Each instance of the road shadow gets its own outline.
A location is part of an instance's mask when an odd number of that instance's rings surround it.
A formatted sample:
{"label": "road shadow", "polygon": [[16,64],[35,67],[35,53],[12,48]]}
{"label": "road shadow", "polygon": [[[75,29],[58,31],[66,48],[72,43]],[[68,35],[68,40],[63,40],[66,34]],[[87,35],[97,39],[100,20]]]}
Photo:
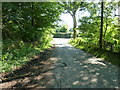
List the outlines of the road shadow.
{"label": "road shadow", "polygon": [[118,68],[115,66],[99,58],[94,57],[94,56],[87,53],[79,49],[77,49],[69,45],[65,44],[58,44],[60,45],[56,47],[57,43],[51,50],[47,50],[41,54],[40,58],[33,59],[24,66],[4,76],[5,80],[3,80],[3,86],[7,86],[8,87],[17,89],[18,88],[34,88],[32,89],[39,88],[83,88],[117,88],[118,86]]}
{"label": "road shadow", "polygon": [[[53,51],[54,47],[50,49],[48,49],[43,52],[42,52],[34,58],[28,62],[23,66],[22,66],[19,68],[18,68],[15,70],[9,73],[8,73],[2,77],[2,83],[0,83],[1,84],[0,87],[3,88],[9,88],[7,89],[14,88],[14,89],[21,88],[25,88],[23,89],[28,88],[43,87],[46,82],[45,81],[45,77],[47,77],[51,76],[52,73],[49,72],[55,68],[56,67],[51,68],[47,67],[49,68],[45,70],[42,70],[44,66],[47,63],[42,63],[47,61],[46,60],[50,57],[51,53],[52,55],[52,49]],[[43,80],[44,82],[43,84],[42,82]],[[41,81],[41,84],[40,82]]]}
{"label": "road shadow", "polygon": [[[62,47],[59,47],[59,52],[65,52],[58,56],[60,57],[53,57],[56,58],[60,58],[60,60],[56,62],[62,62],[66,63],[66,67],[63,69],[63,73],[64,73],[61,77],[62,87],[69,88],[69,87],[74,88],[118,88],[120,84],[119,83],[118,74],[120,73],[118,72],[119,68],[108,62],[107,62],[101,58],[97,58],[94,56],[83,51],[79,49],[77,49],[68,45],[66,45]],[[67,82],[66,84],[63,82]],[[67,81],[64,81],[65,80]]]}

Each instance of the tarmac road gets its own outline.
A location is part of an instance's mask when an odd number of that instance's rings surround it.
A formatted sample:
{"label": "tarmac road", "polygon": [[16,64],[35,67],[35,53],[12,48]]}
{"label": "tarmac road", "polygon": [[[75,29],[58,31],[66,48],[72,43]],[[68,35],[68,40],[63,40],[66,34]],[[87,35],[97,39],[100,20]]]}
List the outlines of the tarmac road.
{"label": "tarmac road", "polygon": [[[115,66],[103,60],[104,59],[94,57],[94,56],[87,53],[79,49],[77,49],[68,44],[69,39],[59,38],[54,38],[54,42],[53,42],[56,48],[51,52],[53,52],[51,56],[47,62],[49,62],[51,66],[45,67],[50,68],[54,68],[48,72],[51,73],[51,78],[47,80],[49,83],[45,85],[49,85],[46,87],[63,88],[118,88],[118,67]],[[49,81],[50,79],[50,83]]]}
{"label": "tarmac road", "polygon": [[[42,60],[39,59],[35,61],[34,62],[31,66],[24,68],[18,71],[14,71],[17,73],[14,75],[7,75],[7,77],[9,77],[14,78],[11,80],[7,80],[10,82],[5,82],[1,84],[0,83],[0,87],[13,88],[33,88],[33,90],[37,88],[118,88],[118,67],[115,66],[107,62],[100,58],[97,58],[79,49],[77,49],[68,44],[69,39],[59,38],[54,38],[54,40],[52,43],[54,44],[55,48],[52,49],[47,59],[42,61]],[[17,79],[16,77],[17,75]]]}

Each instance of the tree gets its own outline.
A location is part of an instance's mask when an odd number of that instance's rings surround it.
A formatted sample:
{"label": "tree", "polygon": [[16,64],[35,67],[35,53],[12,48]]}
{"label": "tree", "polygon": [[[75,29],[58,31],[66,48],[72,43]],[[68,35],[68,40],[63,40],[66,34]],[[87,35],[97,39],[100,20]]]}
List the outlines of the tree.
{"label": "tree", "polygon": [[102,0],[101,5],[101,26],[100,31],[99,44],[101,50],[102,50],[102,46],[103,38],[103,6],[104,8],[103,4],[103,0]]}
{"label": "tree", "polygon": [[73,33],[74,31],[73,35],[73,39],[75,39],[77,35],[76,28],[77,24],[76,17],[76,13],[79,8],[81,12],[82,9],[83,11],[83,7],[84,8],[86,4],[83,2],[76,2],[73,0],[74,1],[64,2],[60,5],[63,6],[66,11],[66,13],[68,13],[72,16],[73,20]]}
{"label": "tree", "polygon": [[66,25],[64,25],[60,27],[58,31],[59,32],[66,33],[68,30],[68,26]]}
{"label": "tree", "polygon": [[[117,7],[117,3],[113,2],[104,2],[104,12],[103,10],[104,16],[103,15],[104,22],[102,28],[101,25],[101,4],[102,6],[101,2],[99,3],[89,3],[88,8],[87,6],[87,10],[90,14],[90,16],[86,16],[81,18],[80,20],[79,18],[79,22],[82,24],[79,25],[79,29],[81,32],[79,36],[81,36],[83,38],[89,39],[89,41],[87,41],[90,44],[88,45],[89,47],[91,42],[93,44],[94,48],[100,48],[100,43],[102,46],[102,49],[106,50],[110,50],[113,51],[118,52],[117,48],[119,47],[119,34],[118,36],[119,31],[117,26],[115,25],[117,22],[117,17],[113,16],[115,15],[114,12],[116,11]],[[103,29],[102,32],[102,44],[100,42],[100,36],[101,28]],[[111,48],[112,46],[114,49],[114,50]]]}
{"label": "tree", "polygon": [[3,35],[3,39],[8,39],[8,38],[13,40],[16,39],[22,40],[26,42],[32,42],[40,40],[44,35],[45,34],[49,34],[47,33],[52,31],[49,31],[49,28],[53,28],[54,26],[54,22],[56,22],[59,18],[60,13],[61,15],[61,10],[57,2],[51,3],[53,2],[44,3],[46,2],[18,2],[12,3],[8,2],[10,3],[3,3]]}

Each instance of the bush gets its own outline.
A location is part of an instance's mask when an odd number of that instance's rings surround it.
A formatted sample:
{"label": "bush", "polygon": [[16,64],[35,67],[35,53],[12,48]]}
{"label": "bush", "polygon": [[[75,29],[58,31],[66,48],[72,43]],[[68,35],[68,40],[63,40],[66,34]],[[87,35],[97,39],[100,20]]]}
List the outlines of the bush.
{"label": "bush", "polygon": [[42,48],[41,46],[38,41],[37,43],[36,41],[31,43],[20,41],[22,40],[16,41],[7,40],[3,43],[3,47],[2,60],[0,62],[0,72],[6,72],[10,71],[17,66],[19,66],[23,65],[32,58],[33,55],[37,54],[41,51],[49,47],[51,45],[47,43],[46,42],[46,46],[44,43],[45,46],[42,45]]}
{"label": "bush", "polygon": [[71,33],[58,33],[54,35],[54,38],[71,38],[72,37]]}

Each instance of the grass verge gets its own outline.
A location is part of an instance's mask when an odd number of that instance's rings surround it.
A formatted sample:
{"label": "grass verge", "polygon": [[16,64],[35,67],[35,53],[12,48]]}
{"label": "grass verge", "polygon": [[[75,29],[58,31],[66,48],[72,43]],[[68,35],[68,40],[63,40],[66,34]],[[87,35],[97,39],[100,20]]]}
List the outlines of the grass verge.
{"label": "grass verge", "polygon": [[46,49],[50,48],[51,44],[41,45],[38,43],[37,45],[35,41],[35,43],[26,43],[22,41],[6,41],[6,43],[5,41],[3,45],[2,56],[2,60],[0,60],[0,73],[5,72],[9,72],[13,70],[15,68],[21,66],[25,64],[32,59],[34,55],[38,54]]}
{"label": "grass verge", "polygon": [[73,42],[69,42],[71,45],[84,51],[86,51],[86,52],[91,54],[99,58],[104,58],[104,60],[113,64],[116,66],[120,67],[120,59],[119,61],[120,55],[119,54],[111,52],[110,51],[97,49],[93,47],[88,47],[88,45],[84,45],[84,44],[79,45]]}

